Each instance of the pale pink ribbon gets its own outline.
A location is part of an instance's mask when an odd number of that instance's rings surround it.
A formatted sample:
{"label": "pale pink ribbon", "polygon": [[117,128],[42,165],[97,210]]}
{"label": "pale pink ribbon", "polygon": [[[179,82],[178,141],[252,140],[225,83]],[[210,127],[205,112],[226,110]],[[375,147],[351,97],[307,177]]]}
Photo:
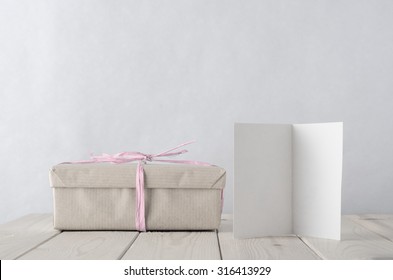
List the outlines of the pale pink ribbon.
{"label": "pale pink ribbon", "polygon": [[148,161],[152,162],[153,161],[159,162],[176,163],[188,164],[206,166],[211,166],[211,164],[205,162],[186,160],[181,160],[159,159],[157,158],[176,156],[189,152],[185,150],[176,151],[180,148],[195,142],[196,141],[190,141],[163,152],[156,154],[146,154],[138,152],[123,152],[112,155],[107,154],[103,154],[100,156],[94,156],[92,155],[90,160],[85,160],[69,162],[62,162],[67,164],[78,163],[97,163],[106,162],[118,164],[130,162],[138,161],[136,172],[136,197],[135,220],[136,229],[139,231],[146,231],[145,216],[144,182],[144,172],[143,165]]}

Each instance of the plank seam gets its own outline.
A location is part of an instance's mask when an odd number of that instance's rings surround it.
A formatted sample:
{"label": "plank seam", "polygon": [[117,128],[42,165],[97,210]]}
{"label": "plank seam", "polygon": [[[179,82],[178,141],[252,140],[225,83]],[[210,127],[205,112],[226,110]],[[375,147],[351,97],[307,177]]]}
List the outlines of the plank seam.
{"label": "plank seam", "polygon": [[62,231],[57,233],[56,233],[52,236],[39,243],[35,246],[22,253],[16,257],[15,256],[15,260],[16,260],[22,257],[30,252],[34,250],[45,243],[56,237],[62,233]]}
{"label": "plank seam", "polygon": [[132,239],[128,245],[127,245],[123,251],[119,256],[119,257],[116,259],[121,260],[127,252],[131,247],[136,240],[139,236],[140,233],[138,232]]}
{"label": "plank seam", "polygon": [[224,260],[223,259],[221,248],[220,241],[218,233],[218,230],[215,230],[217,240],[218,248],[219,252],[220,260]]}
{"label": "plank seam", "polygon": [[324,260],[327,258],[324,258],[322,254],[318,253],[318,251],[317,250],[312,248],[312,246],[311,246],[304,240],[303,239],[303,238],[297,235],[296,234],[297,239],[298,237],[302,243],[305,244],[306,247],[309,248],[310,251],[317,257],[322,260]]}

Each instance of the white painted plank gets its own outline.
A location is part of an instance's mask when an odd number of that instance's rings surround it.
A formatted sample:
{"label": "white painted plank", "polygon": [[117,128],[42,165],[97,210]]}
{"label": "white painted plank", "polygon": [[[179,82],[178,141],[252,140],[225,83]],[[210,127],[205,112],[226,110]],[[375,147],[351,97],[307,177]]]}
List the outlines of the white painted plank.
{"label": "white painted plank", "polygon": [[39,246],[21,257],[20,259],[30,260],[34,259],[79,260],[105,260],[120,259],[124,253],[129,247],[138,235],[138,232],[114,231],[73,231],[69,232],[63,232],[47,242]]}
{"label": "white painted plank", "polygon": [[363,214],[365,215],[350,215],[349,217],[359,224],[365,227],[370,230],[375,232],[387,239],[391,241],[393,241],[393,215],[368,214]]}
{"label": "white painted plank", "polygon": [[220,259],[220,255],[219,250],[217,236],[216,232],[148,232],[146,233],[141,233],[123,257],[123,259],[167,259],[178,259],[176,260],[184,259],[188,260],[195,259]]}
{"label": "white painted plank", "polygon": [[0,259],[15,259],[30,250],[61,232],[53,229],[53,216],[50,214],[30,214],[14,221],[1,225],[0,226]]}
{"label": "white painted plank", "polygon": [[393,243],[377,234],[356,223],[349,217],[343,215],[342,222],[341,241],[303,237],[303,241],[307,244],[324,259],[393,259]]}
{"label": "white painted plank", "polygon": [[318,256],[311,251],[300,239],[295,236],[277,237],[268,237],[245,239],[234,239],[233,232],[232,220],[229,216],[224,216],[221,222],[221,226],[219,230],[218,234],[222,257],[223,260],[244,259],[280,259],[284,260],[297,259],[318,259]]}

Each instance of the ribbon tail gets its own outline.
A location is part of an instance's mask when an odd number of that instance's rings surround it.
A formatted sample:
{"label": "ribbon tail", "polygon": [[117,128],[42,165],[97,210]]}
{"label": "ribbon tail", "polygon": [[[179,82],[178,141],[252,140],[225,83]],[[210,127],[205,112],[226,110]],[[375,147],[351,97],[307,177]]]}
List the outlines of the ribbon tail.
{"label": "ribbon tail", "polygon": [[144,177],[143,162],[139,161],[137,166],[136,175],[136,200],[135,219],[136,230],[141,231],[145,232],[146,231],[145,218],[145,209],[144,188]]}
{"label": "ribbon tail", "polygon": [[[195,140],[187,142],[186,142],[175,147],[171,149],[165,151],[155,155],[153,156],[158,157],[165,155],[184,146],[191,144],[195,142]],[[173,153],[173,155],[181,154],[188,151],[184,150],[179,152]]]}

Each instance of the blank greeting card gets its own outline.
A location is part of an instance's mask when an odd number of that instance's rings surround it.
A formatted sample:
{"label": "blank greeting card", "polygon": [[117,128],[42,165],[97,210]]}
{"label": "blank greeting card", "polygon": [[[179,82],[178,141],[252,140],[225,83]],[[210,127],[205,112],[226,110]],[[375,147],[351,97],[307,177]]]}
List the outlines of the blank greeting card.
{"label": "blank greeting card", "polygon": [[339,240],[341,225],[341,192],[343,137],[343,123],[316,123],[314,124],[235,124],[235,155],[234,166],[235,170],[234,203],[234,237],[239,238],[247,238],[293,234]]}

